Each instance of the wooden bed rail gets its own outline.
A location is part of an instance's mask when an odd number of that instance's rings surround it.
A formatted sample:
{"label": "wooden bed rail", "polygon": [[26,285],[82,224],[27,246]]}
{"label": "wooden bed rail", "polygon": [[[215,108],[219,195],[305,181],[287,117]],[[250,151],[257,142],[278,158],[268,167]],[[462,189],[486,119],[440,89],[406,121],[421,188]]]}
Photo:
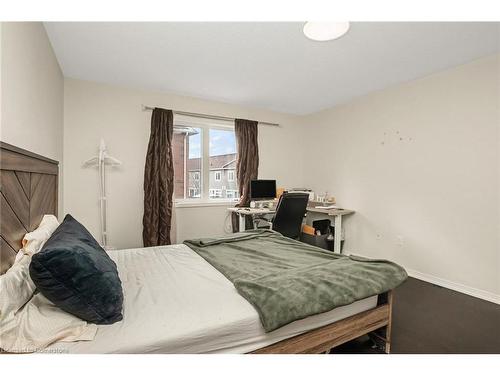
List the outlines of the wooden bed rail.
{"label": "wooden bed rail", "polygon": [[390,341],[392,314],[393,292],[389,291],[378,296],[378,305],[374,308],[325,326],[253,351],[251,354],[315,354],[327,352],[331,349],[344,343],[364,335],[369,334],[376,343],[385,349],[386,354],[390,352]]}

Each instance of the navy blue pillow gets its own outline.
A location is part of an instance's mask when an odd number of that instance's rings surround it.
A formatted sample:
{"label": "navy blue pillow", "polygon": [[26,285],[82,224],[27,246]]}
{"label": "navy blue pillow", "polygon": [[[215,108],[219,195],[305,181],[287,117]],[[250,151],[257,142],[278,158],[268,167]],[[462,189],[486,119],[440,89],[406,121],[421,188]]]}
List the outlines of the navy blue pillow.
{"label": "navy blue pillow", "polygon": [[61,309],[89,322],[100,324],[112,324],[122,319],[123,292],[116,265],[82,224],[67,214],[64,220],[44,245],[41,251],[33,256],[30,266],[30,276],[36,286],[44,296]]}

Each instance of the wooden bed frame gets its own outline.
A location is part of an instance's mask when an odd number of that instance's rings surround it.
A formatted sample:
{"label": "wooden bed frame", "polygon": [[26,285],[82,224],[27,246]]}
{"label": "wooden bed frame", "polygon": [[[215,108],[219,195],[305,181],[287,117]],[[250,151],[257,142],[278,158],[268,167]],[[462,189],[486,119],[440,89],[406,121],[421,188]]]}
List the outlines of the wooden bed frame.
{"label": "wooden bed frame", "polygon": [[22,247],[21,242],[25,234],[37,228],[44,214],[52,214],[57,215],[58,177],[58,162],[53,160],[2,142],[0,142],[0,189],[1,193],[0,230],[0,274],[4,273],[12,265],[18,250]]}
{"label": "wooden bed frame", "polygon": [[256,350],[251,354],[314,354],[327,353],[333,348],[354,339],[364,335],[369,334],[373,341],[388,354],[390,353],[390,343],[392,312],[392,307],[393,291],[378,295],[378,303],[375,308],[362,312],[339,321],[313,330]]}
{"label": "wooden bed frame", "polygon": [[[57,214],[58,176],[58,162],[8,144],[0,142],[1,211],[0,240],[0,274],[4,273],[13,263],[17,252],[22,246],[21,241],[26,233],[35,229],[39,224],[44,214]],[[289,354],[310,353],[325,353],[334,347],[366,334],[370,334],[373,340],[384,349],[386,353],[390,353],[390,342],[393,292],[389,292],[378,295],[378,305],[374,308],[339,321],[251,352],[259,354],[285,353]]]}

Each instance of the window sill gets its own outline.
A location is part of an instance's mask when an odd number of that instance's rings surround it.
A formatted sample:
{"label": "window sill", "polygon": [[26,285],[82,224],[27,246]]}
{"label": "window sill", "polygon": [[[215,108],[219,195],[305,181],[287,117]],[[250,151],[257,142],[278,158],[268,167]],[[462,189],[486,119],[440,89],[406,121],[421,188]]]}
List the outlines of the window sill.
{"label": "window sill", "polygon": [[181,200],[183,201],[176,201],[174,204],[174,208],[186,208],[209,207],[233,207],[239,202],[237,201],[230,201],[226,200],[220,201],[199,201],[195,202],[187,201]]}

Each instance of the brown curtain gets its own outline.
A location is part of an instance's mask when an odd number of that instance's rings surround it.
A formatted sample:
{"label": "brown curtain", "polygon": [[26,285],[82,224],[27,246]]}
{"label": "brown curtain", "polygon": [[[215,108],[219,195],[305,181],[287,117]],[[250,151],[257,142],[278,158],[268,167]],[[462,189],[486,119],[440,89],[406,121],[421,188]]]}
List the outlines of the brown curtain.
{"label": "brown curtain", "polygon": [[144,182],[144,205],[143,228],[143,242],[145,247],[152,246],[169,245],[171,242],[170,236],[173,198],[173,188],[174,184],[173,175],[173,162],[171,142],[173,135],[173,111],[159,108],[154,108],[151,119],[151,131],[146,158]]}
{"label": "brown curtain", "polygon": [[[242,207],[249,206],[250,200],[250,180],[257,179],[258,173],[259,160],[258,141],[258,122],[244,119],[235,119],[235,133],[238,150],[238,157],[236,169],[238,183],[239,185],[240,200],[237,206]],[[237,215],[233,213],[232,217],[233,231],[237,231],[239,226]],[[247,216],[246,229],[252,228],[253,226],[250,216]]]}

